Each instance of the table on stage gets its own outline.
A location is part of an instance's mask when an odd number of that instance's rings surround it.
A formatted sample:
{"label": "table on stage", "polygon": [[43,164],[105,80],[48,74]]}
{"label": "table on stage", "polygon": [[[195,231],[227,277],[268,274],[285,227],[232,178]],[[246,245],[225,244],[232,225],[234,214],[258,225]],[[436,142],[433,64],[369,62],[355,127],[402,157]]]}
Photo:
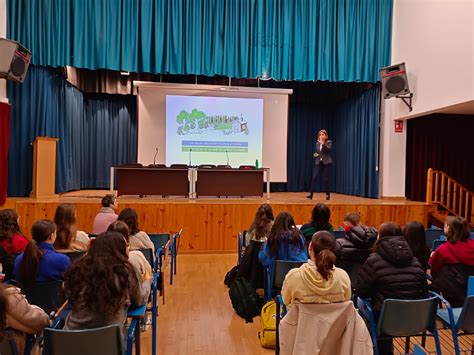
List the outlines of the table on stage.
{"label": "table on stage", "polygon": [[270,198],[270,168],[264,168],[230,168],[160,167],[153,166],[147,167],[137,165],[111,166],[110,190],[114,190],[115,174],[117,178],[117,195],[151,195],[172,196],[187,196],[191,198],[210,196],[235,196],[239,197],[250,196],[263,196],[263,179],[265,175],[266,189],[266,197]]}

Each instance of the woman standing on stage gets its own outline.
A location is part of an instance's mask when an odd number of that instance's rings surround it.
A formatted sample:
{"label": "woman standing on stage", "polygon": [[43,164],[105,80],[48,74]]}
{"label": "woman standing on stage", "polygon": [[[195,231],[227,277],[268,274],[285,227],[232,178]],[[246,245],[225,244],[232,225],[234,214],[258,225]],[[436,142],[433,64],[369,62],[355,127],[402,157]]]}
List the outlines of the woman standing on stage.
{"label": "woman standing on stage", "polygon": [[328,135],[326,130],[323,129],[318,132],[318,139],[316,145],[316,151],[313,155],[315,159],[312,172],[312,178],[310,188],[310,193],[306,198],[312,199],[314,190],[316,189],[316,185],[318,177],[321,176],[323,180],[325,192],[326,192],[326,200],[330,200],[330,185],[332,162],[331,152],[332,148],[332,141],[328,139]]}

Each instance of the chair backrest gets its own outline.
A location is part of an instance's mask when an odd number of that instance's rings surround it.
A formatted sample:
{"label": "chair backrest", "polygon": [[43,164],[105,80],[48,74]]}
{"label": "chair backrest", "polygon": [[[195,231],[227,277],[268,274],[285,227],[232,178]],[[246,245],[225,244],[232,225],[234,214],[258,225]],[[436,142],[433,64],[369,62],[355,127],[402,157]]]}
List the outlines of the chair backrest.
{"label": "chair backrest", "polygon": [[438,306],[438,297],[431,297],[425,299],[411,300],[386,299],[383,304],[379,318],[377,328],[378,335],[385,335],[397,337],[409,336],[419,334],[428,329],[432,329],[436,321],[436,314]]}
{"label": "chair backrest", "polygon": [[443,235],[443,230],[439,229],[426,229],[425,233],[426,241],[426,246],[429,248],[431,248],[434,240],[439,239],[441,239],[440,236]]}
{"label": "chair backrest", "polygon": [[3,339],[0,343],[0,354],[3,355],[18,355],[18,351],[14,337],[9,330],[7,330]]}
{"label": "chair backrest", "polygon": [[306,262],[285,261],[283,260],[277,260],[276,259],[274,268],[273,277],[272,288],[275,290],[281,290],[286,274],[292,269],[294,268],[298,268],[302,265],[306,263]]}
{"label": "chair backrest", "polygon": [[340,231],[342,230],[335,230],[337,231],[332,231],[331,234],[337,239],[346,237],[345,236],[345,232],[344,230]]}
{"label": "chair backrest", "polygon": [[474,295],[469,295],[466,299],[463,306],[461,313],[458,320],[457,327],[457,328],[466,332],[474,332]]}
{"label": "chair backrest", "polygon": [[240,264],[241,256],[242,258],[243,241],[243,236],[242,232],[238,232],[238,237],[237,235],[238,243],[238,264]]}
{"label": "chair backrest", "polygon": [[168,262],[169,255],[170,253],[171,242],[169,239],[168,241],[164,247],[164,255],[163,260],[160,260],[160,261],[162,264],[160,266],[162,273],[164,269],[165,269]]}
{"label": "chair backrest", "polygon": [[442,239],[437,239],[433,241],[432,245],[431,250],[434,251],[440,246],[445,243],[446,243],[446,240]]}
{"label": "chair backrest", "polygon": [[200,169],[209,169],[216,168],[216,165],[212,164],[202,164],[197,167]]}
{"label": "chair backrest", "polygon": [[40,282],[35,283],[33,286],[26,288],[22,287],[22,290],[30,304],[36,305],[43,309],[47,314],[57,310],[65,301],[62,289],[62,280],[50,280],[52,281]]}
{"label": "chair backrest", "polygon": [[144,255],[144,256],[150,265],[152,270],[155,270],[155,261],[153,250],[150,248],[142,248],[138,250]]}
{"label": "chair backrest", "polygon": [[181,237],[183,229],[182,228],[176,233],[175,234],[175,255],[179,254],[178,253],[181,241]]}
{"label": "chair backrest", "polygon": [[474,276],[469,276],[468,281],[468,285],[467,296],[474,296]]}
{"label": "chair backrest", "polygon": [[122,355],[122,350],[121,329],[119,325],[105,326],[107,327],[83,330],[66,330],[52,329],[48,328],[44,329],[44,355],[61,355],[65,354],[70,355],[99,354]]}
{"label": "chair backrest", "polygon": [[179,164],[175,163],[177,164],[172,164],[171,163],[170,168],[177,168],[184,169],[186,168],[187,170],[188,166],[187,164]]}
{"label": "chair backrest", "polygon": [[148,234],[153,244],[154,244],[155,250],[156,251],[159,249],[164,247],[168,240],[170,240],[170,233],[151,233],[153,234]]}
{"label": "chair backrest", "polygon": [[70,259],[71,263],[78,259],[82,258],[86,253],[85,251],[75,251],[71,252],[63,253]]}

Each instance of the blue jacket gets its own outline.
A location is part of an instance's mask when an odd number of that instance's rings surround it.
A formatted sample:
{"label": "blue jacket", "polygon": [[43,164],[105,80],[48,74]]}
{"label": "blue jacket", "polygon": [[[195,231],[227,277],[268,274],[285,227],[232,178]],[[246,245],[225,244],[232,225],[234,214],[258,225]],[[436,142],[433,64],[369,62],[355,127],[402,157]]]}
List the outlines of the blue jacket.
{"label": "blue jacket", "polygon": [[[289,243],[287,244],[282,241],[279,246],[278,255],[274,256],[270,256],[269,250],[267,241],[265,242],[259,253],[259,259],[261,263],[265,266],[272,266],[275,260],[296,261],[302,261],[304,262],[308,260],[308,256],[305,241],[303,237],[304,236],[300,236],[301,244],[297,246],[293,245]],[[289,234],[284,238],[290,238]]]}
{"label": "blue jacket", "polygon": [[[59,253],[54,250],[53,245],[48,243],[43,242],[38,244],[39,248],[43,250],[43,255],[40,260],[38,274],[35,282],[43,282],[53,280],[62,280],[65,271],[69,268],[70,264],[70,259],[66,255]],[[19,270],[23,259],[24,253],[22,253],[16,257],[14,268],[14,275],[17,280],[19,279]]]}

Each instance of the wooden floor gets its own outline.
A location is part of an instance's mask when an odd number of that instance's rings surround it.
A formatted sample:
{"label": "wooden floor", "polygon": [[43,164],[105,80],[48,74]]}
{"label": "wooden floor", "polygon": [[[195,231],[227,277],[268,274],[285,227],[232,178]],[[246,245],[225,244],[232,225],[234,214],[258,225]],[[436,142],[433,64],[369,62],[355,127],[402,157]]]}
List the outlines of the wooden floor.
{"label": "wooden floor", "polygon": [[[345,214],[351,212],[360,212],[362,223],[375,226],[387,221],[394,221],[403,225],[412,220],[418,220],[426,225],[430,208],[426,203],[407,201],[403,199],[372,199],[331,193],[331,200],[326,201],[324,194],[315,194],[313,201],[306,199],[307,193],[272,193],[270,199],[260,198],[210,198],[191,200],[183,198],[166,199],[155,197],[140,198],[125,196],[118,199],[119,209],[130,207],[135,209],[139,216],[140,228],[149,233],[174,232],[183,228],[181,248],[182,252],[234,252],[238,232],[248,228],[254,218],[255,212],[261,203],[271,203],[275,215],[282,211],[288,211],[294,216],[296,224],[303,224],[309,221],[314,205],[320,201],[326,202],[331,211],[331,222],[336,228],[341,225]],[[42,218],[53,218],[58,203],[75,203],[77,211],[77,224],[80,231],[91,232],[93,219],[100,208],[100,199],[109,191],[101,190],[84,190],[64,194],[53,200],[40,201],[33,199],[7,199],[7,206],[16,209],[21,217],[20,226],[24,234],[28,237],[33,221]]]}
{"label": "wooden floor", "polygon": [[[178,272],[171,287],[167,284],[166,305],[159,304],[159,309],[157,347],[159,355],[192,354],[274,354],[274,350],[265,349],[261,347],[257,336],[259,328],[260,317],[254,317],[254,323],[247,323],[234,313],[228,295],[228,290],[223,283],[224,275],[236,262],[236,255],[226,254],[190,254],[178,256]],[[443,354],[454,354],[449,330],[441,330],[441,337]],[[151,331],[142,332],[142,354],[151,354]],[[398,353],[403,353],[404,345],[404,339],[396,339],[395,346]],[[462,347],[469,348],[474,336],[461,338]],[[426,350],[435,351],[433,339],[428,339]]]}

